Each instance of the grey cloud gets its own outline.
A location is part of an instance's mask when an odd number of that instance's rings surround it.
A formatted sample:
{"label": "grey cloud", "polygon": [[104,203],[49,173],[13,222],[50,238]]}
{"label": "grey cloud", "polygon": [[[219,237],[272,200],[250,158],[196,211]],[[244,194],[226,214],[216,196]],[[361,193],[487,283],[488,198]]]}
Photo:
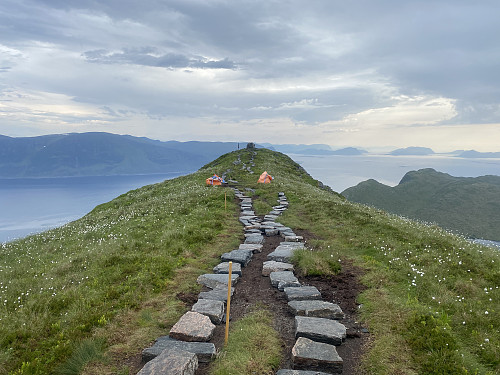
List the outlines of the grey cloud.
{"label": "grey cloud", "polygon": [[88,61],[96,63],[115,64],[129,64],[168,68],[189,68],[224,69],[237,69],[237,64],[227,58],[220,60],[211,60],[207,58],[199,57],[188,57],[182,54],[172,53],[168,53],[158,56],[153,55],[158,51],[152,47],[145,47],[138,49],[125,49],[119,52],[111,52],[102,49],[84,52],[82,56]]}

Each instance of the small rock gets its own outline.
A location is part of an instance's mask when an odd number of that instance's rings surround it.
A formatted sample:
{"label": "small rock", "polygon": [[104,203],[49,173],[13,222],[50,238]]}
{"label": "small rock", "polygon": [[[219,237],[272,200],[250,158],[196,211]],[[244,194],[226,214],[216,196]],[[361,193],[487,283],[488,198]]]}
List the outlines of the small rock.
{"label": "small rock", "polygon": [[317,288],[313,286],[303,286],[301,287],[296,287],[284,288],[285,293],[288,301],[301,300],[317,300],[321,299],[321,294]]}
{"label": "small rock", "polygon": [[168,336],[162,336],[157,339],[152,347],[144,349],[142,353],[142,361],[145,363],[153,359],[159,355],[166,349],[182,350],[196,354],[199,362],[209,362],[216,356],[216,349],[214,343],[198,342],[188,342],[176,340]]}
{"label": "small rock", "polygon": [[[222,262],[213,268],[214,273],[219,274],[228,274],[229,272],[229,262]],[[242,275],[241,266],[241,264],[237,263],[233,263],[231,272],[240,276]]]}
{"label": "small rock", "polygon": [[278,288],[281,292],[286,287],[300,287],[300,284],[298,280],[291,271],[279,271],[270,273],[270,280],[272,286]]}
{"label": "small rock", "polygon": [[239,250],[251,250],[254,254],[262,252],[263,245],[261,244],[240,244],[239,246]]}
{"label": "small rock", "polygon": [[292,355],[293,367],[297,369],[315,370],[326,371],[330,373],[342,374],[343,364],[342,358],[337,353],[335,346],[323,343],[316,342],[301,336],[296,342],[292,350]]}
{"label": "small rock", "polygon": [[283,271],[292,271],[294,270],[294,266],[292,264],[288,263],[272,261],[265,261],[263,264],[262,275],[265,276],[270,276],[268,275],[272,272]]}
{"label": "small rock", "polygon": [[346,338],[346,327],[342,324],[334,320],[320,318],[296,316],[295,319],[296,329],[295,338],[305,337],[315,341],[333,345],[341,345],[342,341]]}
{"label": "small rock", "polygon": [[195,354],[187,351],[170,349],[166,349],[154,359],[148,362],[138,373],[138,375],[194,375],[198,367],[198,360]]}
{"label": "small rock", "polygon": [[215,326],[208,317],[199,313],[190,311],[185,313],[171,329],[169,334],[172,338],[183,341],[200,341],[205,342],[211,340]]}
{"label": "small rock", "polygon": [[252,250],[241,250],[237,249],[239,250],[234,250],[228,253],[226,253],[222,254],[221,259],[222,261],[227,262],[232,261],[233,263],[236,262],[240,264],[244,267],[249,263],[251,259],[253,254]]}
{"label": "small rock", "polygon": [[[197,278],[197,283],[205,286],[212,289],[219,288],[228,288],[229,278],[227,274],[205,274],[201,275]],[[232,285],[235,285],[240,275],[232,274],[231,277],[231,281]]]}
{"label": "small rock", "polygon": [[294,315],[323,318],[330,319],[344,319],[344,314],[339,306],[335,304],[329,302],[317,300],[300,300],[288,302],[288,305]]}
{"label": "small rock", "polygon": [[[203,299],[214,300],[218,301],[227,302],[228,290],[227,285],[223,288],[216,288],[206,292],[201,292],[198,296],[199,299]],[[234,289],[232,286],[231,291],[231,297],[234,293]]]}
{"label": "small rock", "polygon": [[326,373],[317,371],[296,370],[285,369],[281,369],[275,374],[278,375],[331,375]]}
{"label": "small rock", "polygon": [[224,313],[224,302],[214,300],[204,299],[199,299],[192,307],[192,311],[202,314],[210,318],[211,322],[214,324],[220,324],[222,320]]}

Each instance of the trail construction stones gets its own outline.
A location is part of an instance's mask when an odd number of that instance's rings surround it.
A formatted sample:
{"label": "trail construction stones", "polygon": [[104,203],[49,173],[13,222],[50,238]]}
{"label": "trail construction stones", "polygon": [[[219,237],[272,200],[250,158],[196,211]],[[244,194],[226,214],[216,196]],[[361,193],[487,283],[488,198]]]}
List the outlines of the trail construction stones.
{"label": "trail construction stones", "polygon": [[[295,315],[295,344],[291,351],[292,369],[279,369],[276,375],[325,375],[342,373],[343,362],[336,350],[336,346],[341,345],[346,337],[346,327],[335,319],[343,319],[344,314],[338,305],[323,300],[320,291],[314,286],[302,285],[294,274],[294,267],[290,262],[294,252],[306,248],[302,237],[295,234],[292,229],[275,221],[289,206],[287,198],[283,192],[278,193],[278,202],[263,219],[255,215],[252,206],[252,198],[234,187],[235,196],[240,200],[241,211],[239,221],[245,226],[245,239],[238,249],[222,254],[221,263],[214,268],[214,273],[199,276],[197,282],[206,288],[198,296],[198,300],[192,307],[191,311],[186,312],[170,330],[169,335],[158,338],[152,346],[143,350],[142,359],[145,364],[139,375],[161,374],[174,375],[188,375],[195,374],[199,363],[208,363],[215,357],[216,351],[214,344],[209,342],[216,326],[224,320],[225,308],[227,301],[228,274],[229,262],[232,262],[231,291],[231,295],[236,291],[238,278],[245,273],[245,267],[251,262],[253,254],[261,252],[267,236],[280,236],[283,240],[267,257],[262,269],[262,277],[268,277],[272,286],[283,292],[291,312]],[[240,159],[235,165],[241,164]]]}

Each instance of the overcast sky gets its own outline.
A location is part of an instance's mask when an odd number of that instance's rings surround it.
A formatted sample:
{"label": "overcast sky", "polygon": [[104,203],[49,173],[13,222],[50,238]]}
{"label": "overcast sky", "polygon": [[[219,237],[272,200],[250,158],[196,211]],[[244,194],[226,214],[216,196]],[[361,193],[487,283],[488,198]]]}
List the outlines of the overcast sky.
{"label": "overcast sky", "polygon": [[438,151],[471,149],[500,152],[500,0],[440,0],[277,1],[125,0],[0,0],[0,134],[11,136],[31,136],[54,133],[102,131],[168,140],[248,141],[278,143],[326,143],[335,148],[354,146],[372,149],[391,147],[426,146]]}

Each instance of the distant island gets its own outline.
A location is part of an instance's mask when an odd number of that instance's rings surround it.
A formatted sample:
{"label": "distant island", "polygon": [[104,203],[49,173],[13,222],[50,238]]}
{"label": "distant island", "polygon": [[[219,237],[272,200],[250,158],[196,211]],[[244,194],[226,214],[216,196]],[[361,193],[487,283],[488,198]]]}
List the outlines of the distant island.
{"label": "distant island", "polygon": [[464,151],[457,154],[458,157],[469,158],[500,158],[500,152],[480,152],[473,150],[467,150],[469,151]]}
{"label": "distant island", "polygon": [[[116,175],[149,174],[185,171],[190,172],[196,170],[205,164],[225,153],[239,149],[239,144],[235,142],[184,142],[170,141],[164,142],[141,137],[137,137],[99,132],[77,133],[15,138],[0,135],[0,178],[17,178]],[[245,147],[247,143],[242,143],[240,147]]]}
{"label": "distant island", "polygon": [[389,212],[429,222],[434,222],[443,227],[473,238],[479,238],[500,241],[500,176],[483,176],[474,178],[456,177],[430,169],[420,169],[422,170],[408,172],[396,187],[387,186],[371,179],[343,191],[342,194],[350,201],[371,205]]}
{"label": "distant island", "polygon": [[367,153],[367,151],[360,149],[352,147],[348,147],[340,149],[334,150],[328,145],[324,144],[313,144],[309,145],[301,144],[277,144],[263,143],[262,146],[270,149],[276,151],[289,154],[314,155],[361,155]]}
{"label": "distant island", "polygon": [[403,148],[397,149],[389,153],[391,155],[397,156],[406,155],[431,155],[435,153],[432,149],[424,147],[406,147],[408,148]]}

